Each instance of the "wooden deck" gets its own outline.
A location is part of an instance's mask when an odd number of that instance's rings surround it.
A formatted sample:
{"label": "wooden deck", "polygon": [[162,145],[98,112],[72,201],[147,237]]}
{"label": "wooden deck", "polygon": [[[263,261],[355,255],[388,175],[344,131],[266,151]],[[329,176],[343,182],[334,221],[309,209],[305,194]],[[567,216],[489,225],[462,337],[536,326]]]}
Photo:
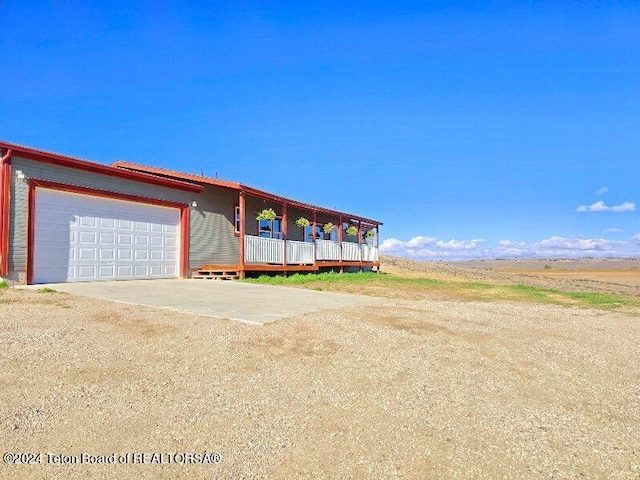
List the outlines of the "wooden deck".
{"label": "wooden deck", "polygon": [[273,272],[277,273],[294,272],[316,272],[326,269],[334,269],[339,268],[341,273],[346,268],[375,268],[379,271],[380,262],[344,261],[319,261],[311,265],[291,265],[253,264],[237,265],[207,264],[193,274],[191,278],[198,279],[215,279],[232,280],[244,278],[246,272]]}

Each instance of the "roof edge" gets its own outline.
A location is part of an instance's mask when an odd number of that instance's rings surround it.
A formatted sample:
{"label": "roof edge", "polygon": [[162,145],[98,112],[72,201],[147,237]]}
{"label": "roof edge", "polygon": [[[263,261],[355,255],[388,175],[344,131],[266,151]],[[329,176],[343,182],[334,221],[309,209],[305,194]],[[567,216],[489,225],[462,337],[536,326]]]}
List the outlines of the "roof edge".
{"label": "roof edge", "polygon": [[304,209],[328,214],[336,216],[348,217],[353,220],[358,220],[373,225],[383,225],[382,222],[357,215],[352,214],[309,204],[268,192],[246,185],[240,183],[180,172],[173,170],[155,167],[124,161],[117,161],[112,164],[113,167],[127,170],[147,172],[156,175],[162,175],[205,184],[223,187],[245,192],[252,195],[271,200],[286,203],[289,205]]}
{"label": "roof edge", "polygon": [[112,166],[65,155],[7,142],[0,140],[0,148],[7,149],[12,149],[12,157],[22,157],[29,159],[61,166],[83,170],[126,179],[185,191],[198,192],[202,191],[202,186],[197,184],[174,179],[160,177],[144,172],[123,170]]}

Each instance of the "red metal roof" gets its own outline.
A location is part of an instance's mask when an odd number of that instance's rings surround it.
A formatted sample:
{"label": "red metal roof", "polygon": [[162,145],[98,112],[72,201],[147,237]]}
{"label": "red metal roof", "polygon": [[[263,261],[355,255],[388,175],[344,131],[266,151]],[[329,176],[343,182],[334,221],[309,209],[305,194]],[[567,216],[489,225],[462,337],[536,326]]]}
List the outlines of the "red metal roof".
{"label": "red metal roof", "polygon": [[241,191],[254,196],[288,204],[289,205],[304,209],[336,216],[343,216],[345,220],[357,220],[374,225],[382,225],[382,222],[364,217],[347,213],[310,204],[291,199],[264,191],[244,184],[202,176],[180,172],[172,170],[149,166],[123,161],[118,161],[111,164],[115,167],[133,171],[139,171],[157,175],[181,179],[208,185],[212,185]]}

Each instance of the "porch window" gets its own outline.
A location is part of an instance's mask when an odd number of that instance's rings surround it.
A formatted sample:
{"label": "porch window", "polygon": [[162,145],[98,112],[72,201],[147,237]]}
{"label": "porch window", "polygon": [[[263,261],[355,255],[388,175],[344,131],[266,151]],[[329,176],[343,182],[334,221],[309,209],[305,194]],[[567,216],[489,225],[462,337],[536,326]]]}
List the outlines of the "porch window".
{"label": "porch window", "polygon": [[241,218],[240,209],[239,205],[234,205],[234,234],[239,235],[240,233],[240,226]]}
{"label": "porch window", "polygon": [[265,220],[258,220],[258,233],[259,237],[267,238],[282,239],[282,217],[277,217],[273,221]]}
{"label": "porch window", "polygon": [[304,241],[307,242],[312,242],[316,239],[321,239],[323,238],[321,226],[317,225],[316,226],[316,232],[315,237],[314,239],[313,231],[313,227],[312,225],[304,228]]}

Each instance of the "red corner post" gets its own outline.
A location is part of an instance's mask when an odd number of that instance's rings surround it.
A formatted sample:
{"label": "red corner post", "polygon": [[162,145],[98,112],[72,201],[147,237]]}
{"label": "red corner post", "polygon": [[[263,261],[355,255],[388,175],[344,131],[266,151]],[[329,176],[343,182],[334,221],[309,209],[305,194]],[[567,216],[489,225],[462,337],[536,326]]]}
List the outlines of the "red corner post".
{"label": "red corner post", "polygon": [[244,191],[240,191],[239,194],[240,221],[240,225],[239,240],[240,244],[239,247],[240,263],[239,261],[240,270],[239,274],[240,278],[244,278],[245,258],[245,236],[246,228],[245,199],[245,195]]}
{"label": "red corner post", "polygon": [[12,150],[8,149],[5,154],[0,159],[0,276],[6,276],[8,272],[9,240],[10,206],[11,174],[11,166],[10,162]]}

